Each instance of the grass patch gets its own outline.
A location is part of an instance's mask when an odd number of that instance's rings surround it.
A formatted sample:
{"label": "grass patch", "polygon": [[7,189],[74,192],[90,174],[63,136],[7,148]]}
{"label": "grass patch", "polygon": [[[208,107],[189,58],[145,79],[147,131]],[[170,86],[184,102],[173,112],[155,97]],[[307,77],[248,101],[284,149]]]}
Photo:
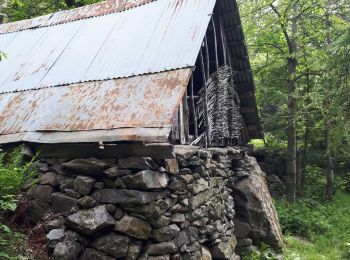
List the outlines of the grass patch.
{"label": "grass patch", "polygon": [[[285,242],[283,250],[284,259],[289,260],[350,260],[350,193],[340,192],[336,194],[332,203],[323,203],[313,199],[303,199],[291,206],[283,200],[276,201],[275,205],[278,212]],[[242,259],[246,260],[255,260],[278,259],[276,254],[266,246],[262,249],[260,254],[253,254]]]}

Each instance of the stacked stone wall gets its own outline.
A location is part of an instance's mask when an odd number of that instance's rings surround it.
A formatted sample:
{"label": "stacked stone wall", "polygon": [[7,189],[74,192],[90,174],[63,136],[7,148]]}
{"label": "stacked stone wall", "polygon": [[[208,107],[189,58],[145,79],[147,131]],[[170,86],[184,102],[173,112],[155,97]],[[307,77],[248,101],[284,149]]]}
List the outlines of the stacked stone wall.
{"label": "stacked stone wall", "polygon": [[[177,146],[173,159],[158,160],[145,157],[134,157],[110,159],[83,159],[67,160],[54,158],[42,160],[38,163],[39,174],[38,184],[30,188],[26,196],[28,200],[26,214],[30,221],[43,226],[47,237],[49,253],[52,259],[84,259],[88,260],[111,259],[239,259],[235,252],[240,253],[252,247],[251,231],[254,226],[248,223],[250,214],[245,218],[236,219],[235,202],[235,187],[241,180],[249,178],[246,164],[251,163],[245,153],[236,148],[214,148],[205,150],[187,146]],[[264,222],[265,234],[271,231],[271,226]],[[239,191],[241,199],[245,192]],[[240,203],[236,205],[245,206]]]}

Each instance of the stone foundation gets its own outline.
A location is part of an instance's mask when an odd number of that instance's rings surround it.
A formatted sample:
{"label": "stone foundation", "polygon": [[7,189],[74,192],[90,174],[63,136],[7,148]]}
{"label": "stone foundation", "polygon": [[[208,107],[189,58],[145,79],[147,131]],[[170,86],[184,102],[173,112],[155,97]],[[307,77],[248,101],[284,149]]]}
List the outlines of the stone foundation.
{"label": "stone foundation", "polygon": [[176,146],[174,159],[156,160],[144,157],[133,157],[113,159],[77,159],[68,161],[61,159],[45,159],[38,163],[39,173],[38,184],[27,192],[28,204],[26,215],[33,224],[41,223],[47,234],[49,253],[53,259],[84,259],[88,260],[113,259],[239,259],[238,253],[249,251],[253,244],[263,241],[275,246],[281,242],[281,238],[278,220],[267,189],[263,174],[254,161],[238,148],[221,148],[203,149],[187,146]]}

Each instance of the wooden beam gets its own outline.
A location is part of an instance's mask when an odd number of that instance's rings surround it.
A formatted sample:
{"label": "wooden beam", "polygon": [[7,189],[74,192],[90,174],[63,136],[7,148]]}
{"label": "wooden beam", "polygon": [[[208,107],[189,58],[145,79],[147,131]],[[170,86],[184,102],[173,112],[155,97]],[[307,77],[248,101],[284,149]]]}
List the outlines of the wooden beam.
{"label": "wooden beam", "polygon": [[36,152],[40,151],[39,158],[62,158],[66,159],[87,158],[99,158],[103,159],[110,158],[123,158],[135,156],[136,157],[151,157],[157,159],[170,159],[175,157],[173,153],[174,147],[168,143],[149,143],[145,144],[141,142],[135,142],[131,143],[125,142],[126,143],[108,144],[104,144],[104,149],[99,149],[99,143],[64,144],[31,144]]}
{"label": "wooden beam", "polygon": [[[190,102],[192,114],[193,121],[194,127],[194,134],[196,140],[198,137],[198,123],[196,109],[194,99],[195,99],[194,94],[194,88],[193,75],[192,75],[190,83]],[[197,98],[199,98],[198,96]]]}

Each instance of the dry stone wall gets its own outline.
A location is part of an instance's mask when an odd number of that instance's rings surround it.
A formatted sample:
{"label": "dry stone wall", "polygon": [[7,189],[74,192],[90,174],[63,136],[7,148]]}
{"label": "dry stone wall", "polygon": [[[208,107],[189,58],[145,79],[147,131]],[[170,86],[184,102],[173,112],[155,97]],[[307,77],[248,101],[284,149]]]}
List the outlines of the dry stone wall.
{"label": "dry stone wall", "polygon": [[[268,207],[268,214],[261,214],[263,225],[256,225],[252,223],[253,214],[236,214],[237,210],[247,210],[236,207],[245,207],[244,203],[234,201],[248,199],[237,185],[244,180],[249,179],[252,162],[244,151],[234,148],[214,148],[206,150],[188,146],[176,146],[174,159],[156,160],[151,158],[139,157],[120,158],[112,160],[94,159],[77,159],[68,161],[63,159],[45,159],[38,163],[39,173],[38,185],[31,188],[27,193],[28,200],[26,214],[31,222],[41,224],[45,230],[48,243],[49,253],[52,259],[83,259],[87,260],[132,259],[151,259],[155,260],[172,259],[239,259],[238,253],[250,250],[254,241],[250,235],[260,231],[260,238],[275,236],[275,239],[266,239],[277,245],[281,240],[276,231],[279,227],[266,218],[272,215],[276,216],[271,200],[258,209],[260,213]],[[254,201],[255,205],[261,204],[259,200],[265,200],[266,196],[257,196]],[[261,182],[257,185],[267,185]],[[235,199],[235,192],[239,193]]]}

